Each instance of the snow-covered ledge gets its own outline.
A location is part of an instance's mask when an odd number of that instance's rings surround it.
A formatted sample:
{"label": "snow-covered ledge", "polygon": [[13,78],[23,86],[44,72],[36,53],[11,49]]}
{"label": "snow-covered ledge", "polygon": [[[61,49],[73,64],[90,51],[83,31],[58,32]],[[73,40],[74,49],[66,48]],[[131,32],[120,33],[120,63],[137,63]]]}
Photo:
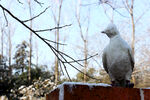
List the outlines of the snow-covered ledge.
{"label": "snow-covered ledge", "polygon": [[55,89],[48,94],[46,96],[46,100],[150,100],[150,89],[144,89],[130,88],[112,87],[110,85],[101,83],[97,84],[93,83],[89,83],[71,82],[66,82],[60,85]]}

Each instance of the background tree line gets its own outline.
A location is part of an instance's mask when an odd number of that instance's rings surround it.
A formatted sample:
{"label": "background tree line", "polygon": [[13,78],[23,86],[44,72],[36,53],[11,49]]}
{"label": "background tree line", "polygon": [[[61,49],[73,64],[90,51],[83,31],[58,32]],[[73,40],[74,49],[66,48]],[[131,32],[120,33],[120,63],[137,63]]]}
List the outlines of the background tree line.
{"label": "background tree line", "polygon": [[[117,25],[120,32],[122,36],[131,46],[135,59],[135,68],[132,76],[132,80],[135,84],[135,87],[149,87],[150,85],[149,73],[150,69],[150,52],[149,45],[150,47],[149,39],[150,35],[149,26],[149,18],[150,14],[149,10],[149,1],[145,0],[144,1],[136,0],[99,0],[85,1],[79,0],[75,1],[65,0],[52,0],[48,1],[26,0],[23,1],[19,0],[15,0],[13,3],[12,0],[5,1],[1,0],[0,3],[1,10],[0,11],[1,15],[0,16],[1,20],[0,27],[0,35],[1,39],[0,44],[1,49],[0,58],[0,86],[3,87],[0,94],[8,94],[11,89],[17,89],[21,86],[24,85],[28,86],[31,85],[40,78],[41,80],[50,79],[57,85],[65,81],[104,83],[110,84],[109,76],[107,75],[102,66],[101,59],[102,51],[107,44],[109,40],[106,36],[100,34],[100,31],[104,29],[108,23],[113,22]],[[12,13],[15,16],[11,16]]]}

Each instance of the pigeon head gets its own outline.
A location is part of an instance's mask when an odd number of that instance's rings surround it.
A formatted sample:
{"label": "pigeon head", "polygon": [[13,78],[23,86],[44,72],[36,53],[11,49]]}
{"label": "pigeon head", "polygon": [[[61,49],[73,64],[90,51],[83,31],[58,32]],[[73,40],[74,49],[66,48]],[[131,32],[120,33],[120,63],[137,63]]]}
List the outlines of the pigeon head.
{"label": "pigeon head", "polygon": [[109,24],[105,30],[100,33],[103,33],[105,34],[110,38],[114,36],[119,34],[119,30],[118,32],[116,25],[111,23],[112,24]]}

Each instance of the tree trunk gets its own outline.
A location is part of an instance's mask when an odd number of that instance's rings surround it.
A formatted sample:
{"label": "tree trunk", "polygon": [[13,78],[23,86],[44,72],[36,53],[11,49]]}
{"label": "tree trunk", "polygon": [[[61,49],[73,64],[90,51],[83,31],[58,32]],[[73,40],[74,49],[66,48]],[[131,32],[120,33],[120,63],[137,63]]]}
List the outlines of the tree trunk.
{"label": "tree trunk", "polygon": [[87,59],[87,54],[88,56],[87,52],[88,54],[87,47],[87,42],[88,41],[84,40],[84,59],[85,57],[84,66],[84,74],[85,72],[84,77],[84,84],[87,80],[87,75],[86,77],[87,71],[87,64],[88,66]]}
{"label": "tree trunk", "polygon": [[[135,49],[135,23],[134,24],[133,7],[131,8],[131,14],[130,14],[131,15],[131,20],[132,20],[132,45],[131,45],[131,48],[132,48],[132,53],[133,53],[133,56],[135,52],[134,52],[134,49]],[[132,5],[133,6],[133,5]]]}
{"label": "tree trunk", "polygon": [[[89,11],[88,13],[88,17],[87,15],[88,21],[88,25],[86,31],[86,36],[83,35],[83,32],[80,20],[80,11],[78,11],[78,13],[76,15],[77,20],[80,31],[80,35],[82,40],[84,44],[84,53],[83,51],[84,55],[84,60],[85,58],[84,65],[84,69],[83,82],[87,82],[87,74],[86,76],[87,72],[88,62],[87,63],[88,50],[87,45],[88,47],[88,36],[89,22]],[[79,1],[79,6],[81,3],[81,1]],[[78,10],[79,10],[79,9],[78,8]]]}
{"label": "tree trunk", "polygon": [[3,33],[4,31],[2,27],[1,30],[1,54],[3,58],[3,45],[4,35],[3,37],[4,34]]}
{"label": "tree trunk", "polygon": [[[132,25],[132,41],[131,46],[133,57],[135,53],[135,26],[134,17],[133,10],[134,6],[133,8],[134,4],[134,0],[131,1],[131,6],[129,10],[130,10],[131,21]],[[135,81],[134,77],[132,77],[133,83],[135,83]]]}
{"label": "tree trunk", "polygon": [[8,37],[9,45],[9,60],[8,58],[9,62],[9,71],[10,71],[9,75],[11,75],[12,71],[11,64],[11,51],[12,47],[11,38],[11,34],[10,30],[12,29],[9,29]]}
{"label": "tree trunk", "polygon": [[[31,81],[31,71],[32,57],[32,32],[30,31],[29,45],[30,48],[29,53],[29,63],[28,74],[28,78],[30,84]],[[31,5],[31,4],[30,0],[29,0],[28,5],[29,3],[29,8],[30,18],[32,18]],[[30,27],[32,30],[32,19],[30,22]]]}
{"label": "tree trunk", "polygon": [[38,48],[37,39],[35,43],[36,51],[36,66],[38,66],[38,62],[39,58],[38,53]]}
{"label": "tree trunk", "polygon": [[[56,57],[55,66],[55,83],[57,86],[60,76],[59,72],[59,68],[58,65],[59,67],[59,62],[57,58]],[[59,6],[59,13],[57,23],[57,27],[59,27],[60,23],[61,12],[62,4],[63,0],[61,0]],[[59,43],[59,30],[58,28],[56,32],[57,36],[57,43]],[[59,44],[57,44],[56,47],[57,50],[59,50]],[[57,56],[58,56],[58,55],[57,54]]]}

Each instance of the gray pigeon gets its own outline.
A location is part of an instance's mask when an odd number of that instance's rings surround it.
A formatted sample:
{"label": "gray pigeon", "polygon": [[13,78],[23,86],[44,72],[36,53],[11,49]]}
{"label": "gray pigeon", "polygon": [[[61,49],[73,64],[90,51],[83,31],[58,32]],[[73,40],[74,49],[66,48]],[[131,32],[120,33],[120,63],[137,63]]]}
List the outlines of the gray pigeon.
{"label": "gray pigeon", "polygon": [[129,87],[131,87],[131,88],[135,85],[132,83],[130,83],[131,75],[133,71],[134,65],[134,58],[132,54],[131,49],[127,43],[122,39],[115,25],[111,23],[112,24],[109,24],[107,28],[103,31],[101,32],[107,35],[110,39],[110,41],[106,48],[104,49],[102,58],[103,64],[103,66],[105,70],[109,75],[112,83],[112,86]]}

